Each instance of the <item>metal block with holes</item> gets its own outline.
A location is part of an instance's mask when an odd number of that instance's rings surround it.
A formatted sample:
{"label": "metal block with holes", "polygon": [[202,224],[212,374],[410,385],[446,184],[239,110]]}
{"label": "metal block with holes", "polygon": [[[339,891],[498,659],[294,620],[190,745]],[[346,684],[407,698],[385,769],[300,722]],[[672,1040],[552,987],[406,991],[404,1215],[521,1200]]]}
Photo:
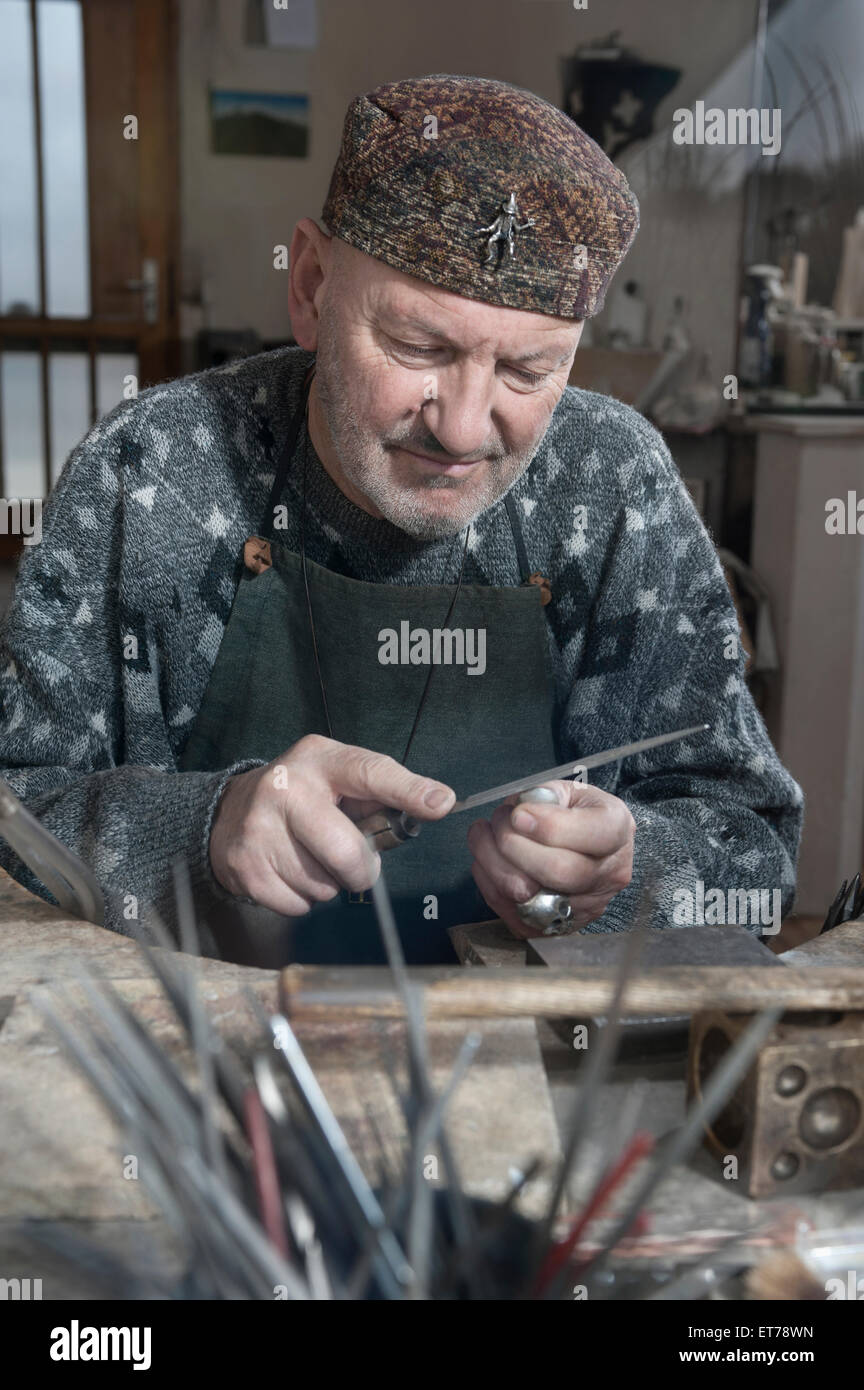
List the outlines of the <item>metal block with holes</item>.
{"label": "metal block with holes", "polygon": [[[733,1156],[737,1159],[737,1175],[749,1196],[758,1197],[864,1186],[864,1013],[786,1013],[773,1030],[752,1067],[706,1133],[705,1145],[723,1160]],[[691,1023],[687,1089],[691,1099],[698,1096],[712,1073],[749,1023],[751,1017],[713,1011],[695,1015]]]}

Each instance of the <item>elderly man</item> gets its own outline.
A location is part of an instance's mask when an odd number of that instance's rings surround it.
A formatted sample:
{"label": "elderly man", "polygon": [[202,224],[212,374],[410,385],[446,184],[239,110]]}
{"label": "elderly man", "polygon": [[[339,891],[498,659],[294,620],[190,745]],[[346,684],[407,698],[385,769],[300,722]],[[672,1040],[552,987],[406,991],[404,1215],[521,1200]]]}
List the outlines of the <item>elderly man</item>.
{"label": "elderly man", "polygon": [[[674,925],[681,893],[771,889],[790,905],[801,817],[801,792],[779,763],[745,685],[736,616],[716,555],[659,434],[629,407],[566,385],[585,319],[594,315],[638,228],[638,206],[623,177],[568,117],[532,94],[491,80],[438,75],[384,86],[352,102],[320,226],[306,218],[294,230],[287,298],[296,345],[150,389],[105,417],[72,453],[44,514],[44,543],[25,556],[4,635],[0,765],[30,809],[94,868],[106,894],[106,925],[145,937],[148,910],[172,918],[171,860],[187,859],[209,951],[249,962],[358,962],[382,959],[369,888],[381,868],[357,822],[386,806],[427,824],[385,858],[385,871],[409,961],[453,960],[447,927],[499,914],[517,935],[531,933],[517,907],[544,889],[568,899],[572,929],[626,929],[648,883],[657,926]],[[556,804],[494,805],[481,814],[449,812],[459,796],[646,736],[708,723],[710,731],[601,769],[587,781],[552,781]],[[46,893],[7,848],[1,862],[31,888]]]}

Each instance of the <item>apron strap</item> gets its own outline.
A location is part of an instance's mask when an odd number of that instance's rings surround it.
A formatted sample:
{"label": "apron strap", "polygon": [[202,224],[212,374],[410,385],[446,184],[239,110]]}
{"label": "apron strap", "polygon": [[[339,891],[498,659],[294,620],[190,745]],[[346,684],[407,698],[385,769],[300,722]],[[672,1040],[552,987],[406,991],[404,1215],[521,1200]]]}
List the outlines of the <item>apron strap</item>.
{"label": "apron strap", "polygon": [[516,552],[521,581],[524,584],[530,582],[531,570],[517,509],[512,493],[508,491],[505,495],[503,500],[510,525]]}
{"label": "apron strap", "polygon": [[507,492],[503,499],[511,529],[515,547],[522,585],[536,585],[541,591],[541,603],[544,607],[551,601],[552,595],[550,581],[538,572],[532,572],[529,561],[526,547],[516,504],[511,492]]}
{"label": "apron strap", "polygon": [[299,433],[305,417],[307,402],[315,367],[314,362],[308,370],[303,380],[300,404],[292,419],[280,457],[271,491],[259,527],[258,535],[265,540],[269,539],[274,529],[274,514],[275,508],[282,494]]}

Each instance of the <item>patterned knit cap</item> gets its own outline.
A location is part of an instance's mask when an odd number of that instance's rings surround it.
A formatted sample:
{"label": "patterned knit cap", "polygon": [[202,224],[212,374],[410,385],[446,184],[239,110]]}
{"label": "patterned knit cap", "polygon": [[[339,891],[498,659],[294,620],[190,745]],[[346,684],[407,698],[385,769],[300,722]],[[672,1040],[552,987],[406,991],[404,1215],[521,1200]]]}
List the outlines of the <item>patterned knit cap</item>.
{"label": "patterned knit cap", "polygon": [[340,150],[321,217],[330,232],[344,241],[403,272],[466,297],[504,306],[573,319],[589,318],[600,312],[610,280],[632,243],[639,225],[638,204],[626,181],[594,141],[563,112],[531,92],[495,80],[443,74],[389,83],[355,99],[347,111]]}

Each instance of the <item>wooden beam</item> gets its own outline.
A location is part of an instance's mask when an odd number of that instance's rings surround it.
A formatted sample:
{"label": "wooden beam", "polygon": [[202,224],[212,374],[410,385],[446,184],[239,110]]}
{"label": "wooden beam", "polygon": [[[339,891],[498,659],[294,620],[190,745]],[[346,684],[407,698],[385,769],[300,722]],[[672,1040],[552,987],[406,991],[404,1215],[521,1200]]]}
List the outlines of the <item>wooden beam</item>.
{"label": "wooden beam", "polygon": [[[708,1009],[750,1014],[772,1006],[791,1011],[864,1011],[864,968],[703,967],[671,967],[634,973],[625,990],[624,1010],[627,1015],[687,1014]],[[415,967],[407,972],[412,982],[425,987],[424,1006],[428,1018],[560,1017],[580,1019],[607,1014],[617,985],[615,969],[591,967],[563,971],[535,967],[516,968],[502,967],[489,971],[457,967]],[[334,1022],[350,1015],[359,1018],[401,1018],[402,1006],[387,967],[342,967],[291,966],[281,972],[281,999],[286,1015],[299,1022]]]}
{"label": "wooden beam", "polygon": [[32,340],[37,346],[39,339],[47,334],[54,338],[67,338],[85,341],[89,338],[127,340],[134,352],[137,338],[135,325],[129,321],[121,321],[95,318],[48,318],[36,316],[0,317],[0,339],[17,339]]}

